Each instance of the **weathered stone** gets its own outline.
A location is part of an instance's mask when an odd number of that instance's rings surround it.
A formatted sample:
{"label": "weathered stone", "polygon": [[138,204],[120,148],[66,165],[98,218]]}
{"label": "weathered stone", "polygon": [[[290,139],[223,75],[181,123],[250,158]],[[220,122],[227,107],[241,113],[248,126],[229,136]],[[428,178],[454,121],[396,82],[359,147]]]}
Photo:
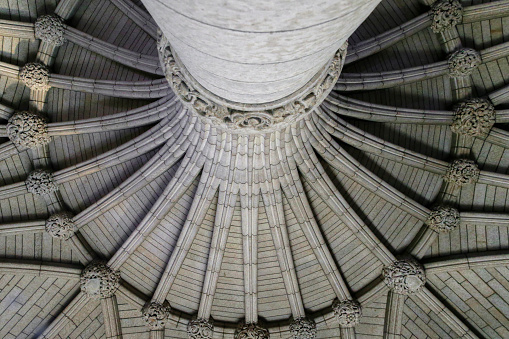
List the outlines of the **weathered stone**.
{"label": "weathered stone", "polygon": [[44,42],[59,46],[63,45],[66,41],[64,37],[64,26],[62,18],[55,14],[51,14],[45,15],[39,17],[35,23],[34,27],[35,29],[35,37],[42,40]]}
{"label": "weathered stone", "polygon": [[212,339],[213,331],[213,325],[210,321],[203,319],[197,319],[189,321],[187,328],[188,338],[191,339]]}
{"label": "weathered stone", "polygon": [[290,332],[292,333],[293,339],[311,339],[316,338],[317,331],[316,324],[313,320],[305,318],[298,318],[293,321],[290,325]]}
{"label": "weathered stone", "polygon": [[475,98],[463,102],[457,105],[455,109],[455,114],[451,129],[454,133],[475,137],[488,135],[488,134],[495,123],[495,110],[493,105],[490,101],[485,99]]}
{"label": "weathered stone", "polygon": [[113,296],[119,287],[120,279],[120,273],[109,268],[104,261],[93,261],[81,272],[80,283],[81,291],[88,297],[94,299],[104,299]]}
{"label": "weathered stone", "polygon": [[244,324],[240,327],[236,329],[234,336],[234,339],[268,339],[270,338],[269,331],[259,326],[258,324],[251,323],[249,324]]}
{"label": "weathered stone", "polygon": [[352,300],[344,300],[340,301],[336,299],[332,306],[335,315],[341,327],[347,328],[356,326],[360,321],[361,316],[362,318],[362,308],[359,302]]}
{"label": "weathered stone", "polygon": [[385,284],[395,293],[407,295],[415,293],[421,290],[426,281],[424,269],[418,262],[413,259],[404,259],[393,262],[391,265],[384,267],[382,273]]}
{"label": "weathered stone", "polygon": [[479,178],[480,171],[477,165],[474,161],[466,159],[458,159],[451,162],[446,172],[443,177],[445,181],[453,184],[458,186],[462,186],[472,184],[477,182]]}
{"label": "weathered stone", "polygon": [[10,117],[7,124],[7,134],[10,140],[16,145],[23,148],[32,148],[49,143],[50,139],[47,130],[47,119],[41,114],[34,112],[23,111],[21,112],[17,112]]}
{"label": "weathered stone", "polygon": [[68,240],[74,233],[76,228],[75,224],[73,220],[73,214],[69,212],[62,212],[51,215],[46,221],[45,226],[46,231],[54,238],[59,238],[63,240]]}
{"label": "weathered stone", "polygon": [[458,210],[452,207],[439,205],[433,208],[426,221],[429,228],[437,232],[446,233],[451,231],[458,227],[460,223],[460,214]]}
{"label": "weathered stone", "polygon": [[431,26],[432,31],[436,33],[440,33],[446,30],[456,26],[462,22],[463,12],[463,8],[458,0],[444,0],[435,2],[431,8],[431,13],[433,20]]}
{"label": "weathered stone", "polygon": [[170,312],[170,308],[168,305],[155,302],[151,302],[142,309],[143,318],[146,324],[150,329],[155,330],[159,330],[164,329],[166,323],[168,319]]}
{"label": "weathered stone", "polygon": [[20,70],[19,75],[20,80],[29,88],[33,90],[46,90],[50,88],[49,83],[49,71],[48,67],[43,64],[35,62],[25,64]]}
{"label": "weathered stone", "polygon": [[26,186],[28,191],[33,194],[38,195],[47,195],[57,191],[58,187],[54,181],[52,173],[46,170],[38,169],[40,170],[35,170],[30,173],[25,181]]}
{"label": "weathered stone", "polygon": [[455,52],[449,57],[448,61],[449,75],[452,77],[464,77],[468,76],[481,64],[482,60],[480,54],[476,50],[469,48],[464,48]]}

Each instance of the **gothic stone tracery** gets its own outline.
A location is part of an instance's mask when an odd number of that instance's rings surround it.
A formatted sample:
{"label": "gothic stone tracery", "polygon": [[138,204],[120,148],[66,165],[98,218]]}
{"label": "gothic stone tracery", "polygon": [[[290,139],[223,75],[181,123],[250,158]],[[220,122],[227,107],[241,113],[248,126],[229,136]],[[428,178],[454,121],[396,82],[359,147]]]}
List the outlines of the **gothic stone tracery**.
{"label": "gothic stone tracery", "polygon": [[7,125],[7,134],[10,140],[16,145],[23,148],[33,148],[42,145],[47,144],[50,140],[47,130],[47,119],[41,114],[34,112],[23,111],[14,113],[9,119]]}
{"label": "gothic stone tracery", "polygon": [[413,259],[404,259],[393,262],[391,265],[384,267],[382,274],[383,274],[385,284],[395,293],[407,295],[415,293],[421,290],[425,283],[426,279],[423,266]]}
{"label": "gothic stone tracery", "polygon": [[293,339],[312,339],[316,338],[317,331],[316,327],[316,323],[311,319],[303,318],[298,318],[293,321],[290,325],[290,331],[293,335]]}
{"label": "gothic stone tracery", "polygon": [[431,12],[433,19],[431,26],[432,31],[435,33],[439,33],[443,32],[448,29],[454,27],[458,24],[462,22],[463,8],[458,0],[442,0],[436,2],[431,8]]}
{"label": "gothic stone tracery", "polygon": [[151,302],[151,303],[145,306],[142,310],[143,318],[146,324],[150,329],[155,330],[163,330],[168,319],[170,312],[170,307],[167,305],[155,302]]}
{"label": "gothic stone tracery", "polygon": [[234,339],[269,339],[270,337],[268,330],[261,327],[257,324],[252,323],[248,324],[245,324],[235,330]]}
{"label": "gothic stone tracery", "polygon": [[335,300],[332,306],[335,316],[339,323],[341,327],[349,328],[350,327],[355,327],[359,322],[362,315],[362,309],[360,303],[354,300],[346,300],[338,301],[340,300]]}
{"label": "gothic stone tracery", "polygon": [[101,299],[108,298],[114,295],[119,286],[120,280],[120,273],[111,269],[103,261],[93,261],[81,272],[80,283],[81,291],[88,297],[94,299]]}
{"label": "gothic stone tracery", "polygon": [[452,207],[439,205],[433,208],[431,212],[426,221],[429,228],[435,231],[444,233],[449,232],[453,230],[460,225],[460,215],[458,210]]}
{"label": "gothic stone tracery", "polygon": [[50,88],[49,83],[49,71],[48,67],[43,64],[35,62],[25,64],[20,70],[19,75],[20,80],[29,88],[33,90],[46,90]]}
{"label": "gothic stone tracery", "polygon": [[213,331],[213,325],[211,322],[204,319],[194,319],[196,320],[191,320],[188,324],[187,328],[188,338],[191,339],[212,339]]}
{"label": "gothic stone tracery", "polygon": [[42,40],[44,42],[52,44],[56,46],[60,46],[65,43],[63,19],[55,14],[50,14],[48,15],[44,15],[39,17],[35,23],[34,27],[35,29],[35,37]]}
{"label": "gothic stone tracery", "polygon": [[477,165],[474,161],[466,159],[458,159],[451,162],[446,172],[443,177],[445,181],[453,184],[457,186],[462,186],[470,184],[477,182],[480,174],[480,171]]}
{"label": "gothic stone tracery", "polygon": [[76,228],[75,224],[73,220],[73,214],[69,212],[60,212],[52,215],[47,219],[45,225],[45,229],[52,237],[59,238],[63,240],[68,240],[74,233]]}
{"label": "gothic stone tracery", "polygon": [[35,170],[30,173],[25,181],[26,186],[28,191],[33,194],[38,195],[47,195],[57,191],[58,187],[54,181],[52,173],[46,170],[38,169],[40,170]]}
{"label": "gothic stone tracery", "polygon": [[481,64],[482,60],[480,54],[476,50],[469,48],[464,48],[455,52],[449,57],[448,61],[449,75],[455,78],[468,76]]}
{"label": "gothic stone tracery", "polygon": [[463,102],[457,105],[455,109],[455,114],[451,129],[454,133],[476,137],[485,136],[488,134],[495,123],[495,110],[493,105],[488,99],[475,98]]}

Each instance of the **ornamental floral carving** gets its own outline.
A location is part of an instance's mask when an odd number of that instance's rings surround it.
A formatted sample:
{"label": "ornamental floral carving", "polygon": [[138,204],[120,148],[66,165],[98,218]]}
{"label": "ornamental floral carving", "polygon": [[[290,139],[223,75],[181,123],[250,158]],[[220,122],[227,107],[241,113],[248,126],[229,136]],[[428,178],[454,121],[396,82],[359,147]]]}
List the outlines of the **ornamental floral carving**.
{"label": "ornamental floral carving", "polygon": [[291,323],[289,327],[293,337],[293,339],[312,339],[316,338],[317,331],[316,324],[313,320],[305,318],[298,318]]}
{"label": "ornamental floral carving", "polygon": [[109,268],[104,261],[92,261],[82,272],[80,278],[80,283],[81,291],[88,297],[94,299],[101,299],[108,298],[114,295],[119,286],[120,280],[120,273]]}
{"label": "ornamental floral carving", "polygon": [[64,28],[63,19],[59,16],[55,14],[46,15],[40,16],[37,20],[34,25],[35,31],[35,38],[40,39],[44,42],[57,46],[63,45],[66,41],[64,37]]}
{"label": "ornamental floral carving", "polygon": [[431,14],[433,18],[431,28],[434,33],[439,33],[443,32],[448,29],[454,27],[462,22],[463,12],[462,6],[458,0],[442,0],[434,3],[431,8]]}
{"label": "ornamental floral carving", "polygon": [[158,35],[158,49],[161,62],[167,79],[173,90],[185,104],[200,116],[208,118],[214,123],[227,129],[234,130],[248,129],[253,130],[263,130],[280,126],[284,123],[289,123],[309,112],[324,100],[337,81],[343,67],[347,49],[347,42],[340,48],[332,59],[322,77],[313,87],[289,103],[270,109],[265,109],[266,105],[260,105],[260,110],[241,110],[228,107],[214,102],[205,96],[188,81],[184,75],[185,69],[179,65],[171,49],[170,43],[159,30]]}
{"label": "ornamental floral carving", "polygon": [[460,220],[460,214],[458,210],[452,207],[440,205],[433,208],[426,221],[429,228],[437,232],[446,233],[451,231],[459,226]]}
{"label": "ornamental floral carving", "polygon": [[168,305],[155,302],[152,302],[147,305],[141,310],[142,312],[143,318],[147,326],[153,330],[163,330],[170,314],[170,308]]}
{"label": "ornamental floral carving", "polygon": [[446,172],[443,177],[445,181],[453,184],[457,186],[462,186],[475,183],[479,180],[480,171],[478,167],[474,161],[466,159],[458,159],[451,162]]}
{"label": "ornamental floral carving", "polygon": [[28,191],[33,194],[41,196],[50,194],[57,191],[59,189],[53,179],[53,175],[50,171],[39,169],[41,170],[35,170],[30,173],[25,181],[26,186]]}
{"label": "ornamental floral carving", "polygon": [[191,339],[212,339],[213,331],[213,324],[209,321],[200,318],[193,320],[189,321],[187,328],[188,338]]}
{"label": "ornamental floral carving", "polygon": [[33,90],[46,90],[50,88],[49,83],[49,71],[48,67],[43,64],[35,62],[25,64],[20,70],[19,75],[20,80],[29,88]]}
{"label": "ornamental floral carving", "polygon": [[455,52],[449,57],[448,61],[449,75],[456,78],[459,77],[464,77],[468,76],[480,65],[482,61],[480,55],[476,50],[468,48],[464,48]]}
{"label": "ornamental floral carving", "polygon": [[424,269],[418,262],[413,259],[405,259],[396,261],[383,269],[382,275],[383,275],[385,284],[395,293],[407,295],[415,293],[421,290],[426,281]]}
{"label": "ornamental floral carving", "polygon": [[479,98],[475,98],[463,102],[457,105],[455,109],[455,114],[451,128],[453,132],[458,134],[477,137],[478,136],[485,136],[488,134],[495,123],[495,110],[493,104],[488,100]]}
{"label": "ornamental floral carving", "polygon": [[268,330],[261,327],[258,324],[252,323],[248,324],[245,324],[238,328],[236,330],[234,334],[234,339],[269,339],[270,337],[269,332]]}
{"label": "ornamental floral carving", "polygon": [[52,215],[47,219],[45,225],[45,229],[52,237],[57,238],[64,240],[68,240],[74,233],[76,228],[75,224],[73,220],[73,214],[69,212],[61,212]]}
{"label": "ornamental floral carving", "polygon": [[10,140],[16,145],[23,148],[33,148],[37,146],[47,144],[50,140],[47,130],[47,119],[41,114],[34,112],[23,111],[21,112],[17,112],[10,117],[7,124],[7,134]]}
{"label": "ornamental floral carving", "polygon": [[360,321],[361,316],[362,318],[362,308],[359,302],[352,300],[346,300],[340,301],[336,299],[332,306],[334,313],[341,327],[347,328],[356,326]]}

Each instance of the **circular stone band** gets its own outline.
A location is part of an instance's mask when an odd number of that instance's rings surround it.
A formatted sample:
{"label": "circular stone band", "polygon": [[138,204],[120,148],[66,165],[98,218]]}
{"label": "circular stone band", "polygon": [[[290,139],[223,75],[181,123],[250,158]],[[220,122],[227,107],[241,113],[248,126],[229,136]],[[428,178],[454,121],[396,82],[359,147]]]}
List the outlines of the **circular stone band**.
{"label": "circular stone band", "polygon": [[346,41],[330,61],[303,87],[291,95],[279,100],[262,104],[247,104],[232,102],[219,97],[209,91],[202,86],[191,76],[172,49],[168,41],[159,30],[158,35],[158,48],[160,60],[166,77],[173,90],[185,105],[200,116],[217,127],[238,133],[267,132],[280,129],[297,120],[307,115],[325,99],[338,79],[345,61],[348,43]]}

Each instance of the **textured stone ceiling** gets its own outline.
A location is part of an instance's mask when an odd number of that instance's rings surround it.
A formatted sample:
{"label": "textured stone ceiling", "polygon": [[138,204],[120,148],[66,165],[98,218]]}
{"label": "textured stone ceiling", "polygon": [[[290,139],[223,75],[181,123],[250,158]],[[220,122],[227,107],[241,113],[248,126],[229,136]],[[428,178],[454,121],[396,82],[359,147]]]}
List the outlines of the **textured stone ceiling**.
{"label": "textured stone ceiling", "polygon": [[245,134],[221,130],[183,105],[168,83],[158,59],[156,26],[139,1],[117,0],[0,1],[0,219],[0,338],[251,338],[352,338],[509,338],[509,238],[508,234],[509,110],[509,0],[445,2],[384,0],[350,38],[343,72],[324,102],[303,118],[274,131]]}

